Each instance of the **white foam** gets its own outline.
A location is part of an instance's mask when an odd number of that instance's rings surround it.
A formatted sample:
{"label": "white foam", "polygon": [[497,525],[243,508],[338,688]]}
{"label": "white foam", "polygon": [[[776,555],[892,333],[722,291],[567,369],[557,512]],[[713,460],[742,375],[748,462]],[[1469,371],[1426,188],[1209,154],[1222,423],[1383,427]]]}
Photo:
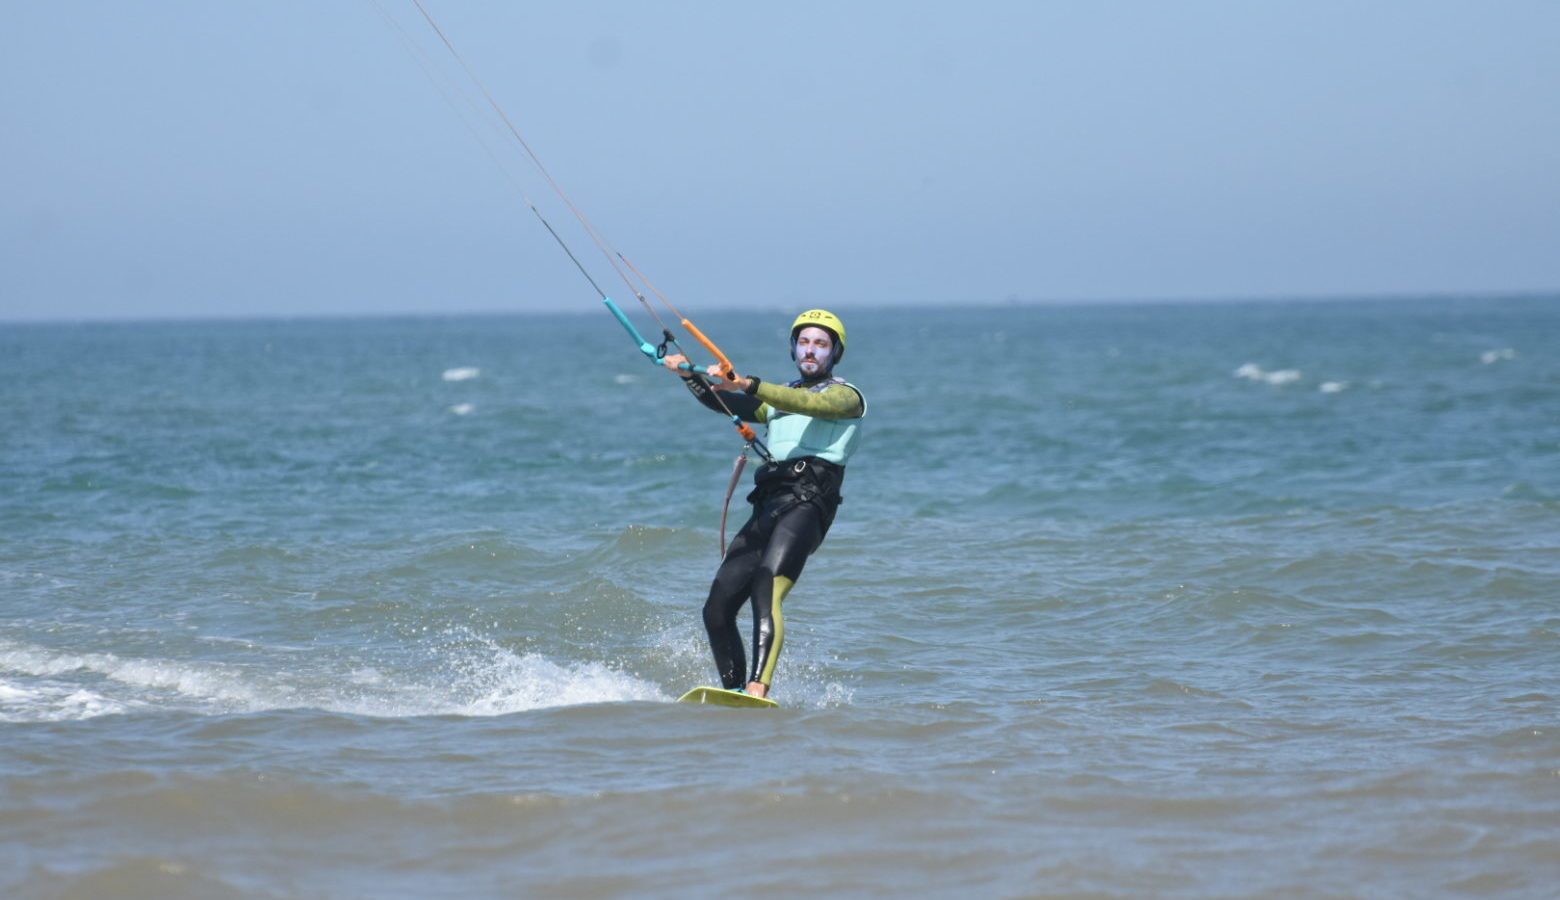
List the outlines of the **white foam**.
{"label": "white foam", "polygon": [[851,705],[854,698],[855,690],[837,682],[829,682],[824,689],[821,704],[826,707],[842,707]]}
{"label": "white foam", "polygon": [[423,660],[419,668],[429,668],[446,676],[431,685],[402,684],[386,693],[367,694],[348,704],[351,711],[362,714],[395,716],[424,715],[493,716],[544,708],[608,702],[670,700],[656,685],[598,663],[557,663],[539,654],[518,654],[490,639],[460,627],[444,633],[445,643],[430,646],[431,660]]}
{"label": "white foam", "polygon": [[96,692],[70,684],[46,681],[24,684],[0,679],[0,722],[59,721],[79,720],[102,715],[125,712],[128,706]]}
{"label": "white foam", "polygon": [[1490,365],[1502,361],[1513,360],[1519,357],[1516,350],[1512,348],[1502,348],[1504,349],[1486,351],[1481,354],[1481,362],[1486,365]]}
{"label": "white foam", "polygon": [[[205,704],[216,702],[228,708],[255,709],[268,705],[243,676],[212,664],[192,664],[158,660],[126,659],[111,653],[72,653],[0,641],[0,668],[39,679],[22,687],[12,681],[10,688],[32,692],[33,698],[53,704],[52,709],[35,708],[33,718],[53,719],[82,718],[121,711],[155,702],[151,694],[168,693]],[[129,697],[116,697],[99,690],[103,685],[85,685],[61,677],[105,679],[134,689]]]}
{"label": "white foam", "polygon": [[1345,381],[1328,381],[1321,384],[1319,388],[1320,392],[1325,393],[1339,393],[1345,390],[1349,387],[1349,382]]}
{"label": "white foam", "polygon": [[458,416],[463,416],[471,414],[476,408],[474,404],[468,403],[461,403],[449,407],[449,412]]}
{"label": "white foam", "polygon": [[609,702],[669,699],[654,685],[596,663],[560,665],[539,655],[517,655],[495,647],[495,655],[487,661],[474,686],[478,688],[468,700],[458,700],[453,707],[439,712],[476,716],[491,716],[542,708]]}
{"label": "white foam", "polygon": [[444,381],[449,382],[456,382],[477,379],[481,373],[479,368],[475,367],[456,367],[445,370],[442,376]]}
{"label": "white foam", "polygon": [[[517,654],[486,638],[455,630],[411,664],[411,671],[327,657],[317,659],[314,671],[299,670],[296,655],[278,661],[274,671],[251,665],[240,667],[214,662],[125,658],[111,653],[78,653],[0,641],[0,671],[11,677],[0,680],[0,721],[46,721],[73,720],[140,709],[177,709],[218,714],[304,708],[392,718],[429,715],[493,716],[544,708],[610,702],[671,700],[657,685],[598,663],[558,663],[537,654]],[[437,672],[433,681],[421,676]]]}
{"label": "white foam", "polygon": [[1299,369],[1287,369],[1268,371],[1253,363],[1245,363],[1236,369],[1232,374],[1238,377],[1257,382],[1265,383],[1276,386],[1291,384],[1300,380],[1303,374]]}

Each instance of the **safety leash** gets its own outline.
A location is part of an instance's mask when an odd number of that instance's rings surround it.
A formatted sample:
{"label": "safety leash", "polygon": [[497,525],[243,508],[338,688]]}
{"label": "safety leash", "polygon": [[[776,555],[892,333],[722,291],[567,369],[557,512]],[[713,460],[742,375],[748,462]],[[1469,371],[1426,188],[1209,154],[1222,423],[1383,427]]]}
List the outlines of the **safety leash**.
{"label": "safety leash", "polygon": [[722,559],[725,558],[727,547],[725,537],[728,512],[731,500],[742,473],[748,460],[748,445],[745,445],[742,452],[734,462],[732,474],[726,490],[721,515],[720,538],[720,551]]}

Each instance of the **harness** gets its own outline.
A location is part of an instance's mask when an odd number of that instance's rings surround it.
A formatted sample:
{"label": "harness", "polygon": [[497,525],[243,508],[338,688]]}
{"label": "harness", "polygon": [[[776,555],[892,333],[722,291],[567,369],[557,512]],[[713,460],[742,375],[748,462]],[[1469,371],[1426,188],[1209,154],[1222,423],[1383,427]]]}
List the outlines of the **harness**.
{"label": "harness", "polygon": [[834,510],[843,500],[840,490],[846,468],[816,457],[804,457],[792,460],[782,460],[764,464],[755,474],[755,487],[746,498],[748,502],[762,508],[765,514],[776,517],[803,503],[820,501],[831,517]]}

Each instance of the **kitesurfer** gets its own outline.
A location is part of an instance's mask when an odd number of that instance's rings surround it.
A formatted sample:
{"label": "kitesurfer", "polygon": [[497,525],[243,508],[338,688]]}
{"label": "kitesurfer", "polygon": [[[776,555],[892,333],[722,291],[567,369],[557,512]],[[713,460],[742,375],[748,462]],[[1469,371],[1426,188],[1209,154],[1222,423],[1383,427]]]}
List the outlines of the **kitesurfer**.
{"label": "kitesurfer", "polygon": [[[768,694],[784,639],[782,604],[834,520],[846,467],[857,446],[866,405],[860,390],[833,373],[846,351],[846,330],[839,318],[827,310],[813,309],[799,314],[790,330],[791,355],[800,376],[785,386],[743,376],[713,381],[677,366],[687,361],[680,353],[667,355],[663,364],[679,374],[695,398],[713,410],[767,426],[766,446],[771,457],[755,474],[755,487],[747,497],[753,512],[732,542],[714,578],[702,614],[723,687],[763,697]],[[735,617],[748,601],[753,607],[752,657],[750,666]]]}

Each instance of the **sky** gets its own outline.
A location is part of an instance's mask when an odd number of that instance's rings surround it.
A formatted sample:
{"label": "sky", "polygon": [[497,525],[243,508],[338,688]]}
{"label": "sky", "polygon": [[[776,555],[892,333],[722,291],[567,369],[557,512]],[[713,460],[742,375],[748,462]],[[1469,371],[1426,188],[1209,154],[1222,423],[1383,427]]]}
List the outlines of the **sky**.
{"label": "sky", "polygon": [[[918,0],[574,2],[423,1],[465,62],[592,224],[685,312],[714,309],[1560,292],[1560,4],[1549,0],[1229,0],[922,3]],[[586,310],[599,297],[528,209],[527,197],[611,295],[628,291],[489,109],[409,0],[0,0],[0,321],[335,316]]]}

